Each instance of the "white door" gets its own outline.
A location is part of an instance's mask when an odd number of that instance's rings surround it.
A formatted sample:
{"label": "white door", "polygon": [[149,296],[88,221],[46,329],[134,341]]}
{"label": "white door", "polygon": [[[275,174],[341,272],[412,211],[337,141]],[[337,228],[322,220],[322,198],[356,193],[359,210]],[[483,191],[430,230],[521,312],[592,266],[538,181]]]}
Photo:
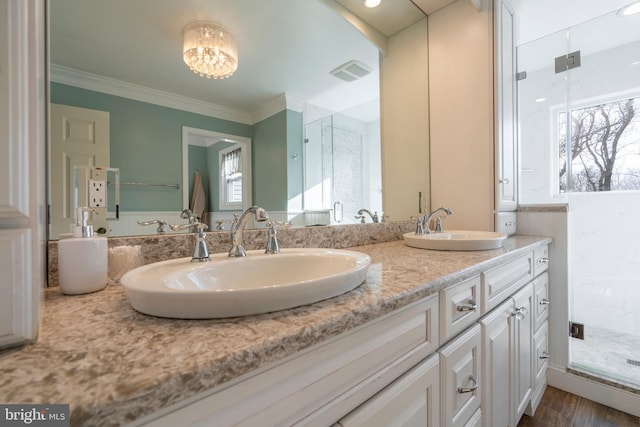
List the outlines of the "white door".
{"label": "white door", "polygon": [[45,242],[44,147],[46,102],[44,93],[45,67],[45,6],[42,0],[2,0],[0,4],[0,98],[0,273],[0,348],[18,345],[37,338],[40,297],[40,292],[45,284],[44,252]]}
{"label": "white door", "polygon": [[[96,166],[109,167],[109,113],[101,111],[56,104],[51,104],[50,121],[50,185],[50,239],[57,239],[60,234],[70,232],[69,226],[74,222],[74,166]],[[87,181],[90,177],[85,174],[80,174],[80,179],[78,183],[78,206],[88,206],[86,189]],[[92,223],[95,229],[102,227],[108,228],[106,222],[106,208],[98,208],[105,211],[93,216]]]}

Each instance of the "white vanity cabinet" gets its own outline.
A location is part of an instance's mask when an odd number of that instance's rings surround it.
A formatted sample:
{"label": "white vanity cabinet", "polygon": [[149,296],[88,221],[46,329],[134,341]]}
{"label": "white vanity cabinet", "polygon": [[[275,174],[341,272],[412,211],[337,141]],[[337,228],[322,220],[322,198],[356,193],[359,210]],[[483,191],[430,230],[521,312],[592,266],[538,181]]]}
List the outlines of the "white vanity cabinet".
{"label": "white vanity cabinet", "polygon": [[[329,340],[195,397],[189,401],[137,421],[133,425],[162,426],[192,425],[197,426],[331,426],[335,427],[386,426],[482,426],[490,427],[515,426],[525,410],[533,412],[546,385],[547,325],[547,262],[541,263],[534,281],[536,256],[544,259],[546,246],[538,245],[533,249],[443,288],[439,292]],[[481,307],[493,307],[485,312]]]}

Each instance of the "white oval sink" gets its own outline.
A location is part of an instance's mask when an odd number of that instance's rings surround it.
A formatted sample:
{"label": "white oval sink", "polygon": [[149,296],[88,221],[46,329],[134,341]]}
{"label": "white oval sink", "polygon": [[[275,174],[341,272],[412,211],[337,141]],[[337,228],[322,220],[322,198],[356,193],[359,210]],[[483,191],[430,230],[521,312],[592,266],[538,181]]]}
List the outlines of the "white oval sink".
{"label": "white oval sink", "polygon": [[435,233],[420,235],[413,233],[407,233],[403,235],[405,244],[409,246],[424,249],[443,250],[466,251],[496,249],[502,247],[507,236],[503,233],[483,231],[451,230],[447,230],[440,233]]}
{"label": "white oval sink", "polygon": [[308,304],[333,297],[354,289],[364,281],[371,261],[370,256],[355,251],[304,248],[300,249],[283,249],[280,254],[268,255],[261,251],[248,251],[245,258],[229,258],[226,253],[213,255],[210,262],[191,264],[191,257],[154,263],[131,270],[122,277],[121,282],[133,308],[143,313],[161,317],[189,319],[223,318],[271,312]]}

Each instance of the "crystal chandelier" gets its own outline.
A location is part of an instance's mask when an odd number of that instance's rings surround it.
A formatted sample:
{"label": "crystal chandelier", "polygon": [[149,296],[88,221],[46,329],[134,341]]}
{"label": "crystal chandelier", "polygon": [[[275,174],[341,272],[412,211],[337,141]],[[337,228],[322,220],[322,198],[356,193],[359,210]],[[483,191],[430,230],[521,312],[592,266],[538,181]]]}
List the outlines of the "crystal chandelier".
{"label": "crystal chandelier", "polygon": [[183,31],[183,58],[188,67],[197,74],[208,78],[221,79],[229,77],[236,71],[238,63],[237,46],[235,38],[225,27],[213,22],[195,22],[186,26]]}

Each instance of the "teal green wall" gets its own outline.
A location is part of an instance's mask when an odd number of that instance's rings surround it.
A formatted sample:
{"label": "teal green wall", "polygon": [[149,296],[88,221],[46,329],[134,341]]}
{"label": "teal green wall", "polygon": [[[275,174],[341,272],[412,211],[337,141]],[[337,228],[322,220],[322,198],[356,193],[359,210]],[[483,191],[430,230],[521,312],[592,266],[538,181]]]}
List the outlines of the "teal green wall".
{"label": "teal green wall", "polygon": [[252,149],[252,160],[253,168],[252,185],[254,197],[254,204],[262,207],[267,210],[287,211],[287,110],[283,110],[254,125],[254,129]]}
{"label": "teal green wall", "polygon": [[[253,126],[115,96],[56,83],[51,83],[51,102],[110,112],[110,166],[120,169],[121,181],[175,184],[182,184],[182,125],[252,138]],[[182,209],[182,190],[121,186],[121,211],[169,211]]]}
{"label": "teal green wall", "polygon": [[[172,184],[182,184],[182,127],[187,126],[252,138],[252,182],[253,204],[269,210],[288,210],[288,198],[298,196],[302,191],[302,113],[289,110],[284,110],[252,126],[84,89],[57,83],[51,83],[51,102],[61,104],[110,112],[110,167],[120,168],[120,181]],[[182,189],[177,190],[162,188],[121,186],[121,211],[182,211]],[[226,144],[215,144],[207,149],[203,147],[189,147],[189,191],[193,184],[193,172],[198,168],[203,176],[209,210],[218,211],[218,152]],[[290,158],[293,153],[299,154],[297,161]]]}

